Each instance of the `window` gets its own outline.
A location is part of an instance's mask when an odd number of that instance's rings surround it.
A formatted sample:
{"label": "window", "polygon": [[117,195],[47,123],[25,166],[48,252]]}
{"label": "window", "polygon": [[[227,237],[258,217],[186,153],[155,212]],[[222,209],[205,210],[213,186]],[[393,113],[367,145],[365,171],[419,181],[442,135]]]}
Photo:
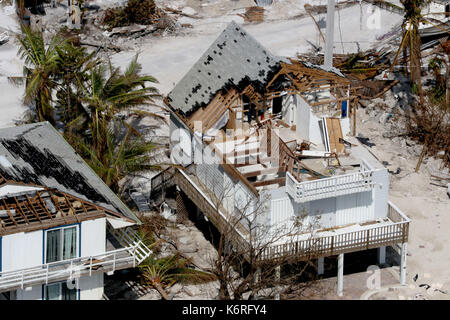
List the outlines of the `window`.
{"label": "window", "polygon": [[57,283],[46,285],[44,287],[44,295],[45,300],[77,300],[77,292],[76,288],[70,289],[68,287],[66,282],[60,282],[62,283]]}
{"label": "window", "polygon": [[46,263],[49,263],[64,260],[75,258],[77,255],[77,226],[73,226],[71,227],[66,227],[57,229],[47,230],[46,233]]}

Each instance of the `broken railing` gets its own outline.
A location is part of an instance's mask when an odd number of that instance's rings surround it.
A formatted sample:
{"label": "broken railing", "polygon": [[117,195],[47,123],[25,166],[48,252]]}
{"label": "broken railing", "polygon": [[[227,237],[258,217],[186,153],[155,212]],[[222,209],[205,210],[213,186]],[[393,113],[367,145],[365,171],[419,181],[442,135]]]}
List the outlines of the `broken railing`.
{"label": "broken railing", "polygon": [[387,224],[370,228],[351,232],[341,233],[334,235],[321,237],[316,235],[304,240],[290,242],[278,245],[268,247],[258,256],[262,260],[268,260],[292,257],[294,260],[305,260],[358,251],[365,250],[407,242],[408,236],[410,219],[399,210],[399,209],[389,201],[388,206],[388,217],[394,222]]}
{"label": "broken railing", "polygon": [[343,175],[309,181],[299,182],[294,178],[290,172],[286,172],[286,192],[298,203],[333,197],[365,191],[369,191],[374,187],[373,173],[379,170],[371,170],[369,171],[360,171]]}
{"label": "broken railing", "polygon": [[81,257],[55,262],[45,264],[34,267],[25,268],[16,270],[0,272],[0,292],[18,289],[22,289],[36,285],[47,284],[52,282],[75,279],[84,276],[90,276],[96,272],[111,272],[132,267],[136,267],[142,260],[142,252],[149,249],[139,240],[135,245],[91,256]]}

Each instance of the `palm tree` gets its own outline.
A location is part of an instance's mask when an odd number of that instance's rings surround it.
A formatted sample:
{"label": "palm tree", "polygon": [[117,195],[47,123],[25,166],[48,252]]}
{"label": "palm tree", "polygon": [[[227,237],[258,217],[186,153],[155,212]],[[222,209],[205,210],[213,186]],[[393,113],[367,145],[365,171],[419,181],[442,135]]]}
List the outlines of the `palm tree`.
{"label": "palm tree", "polygon": [[[107,144],[106,142],[107,132],[113,122],[120,121],[118,113],[125,110],[131,110],[132,108],[146,104],[154,104],[154,99],[160,97],[157,89],[150,86],[146,86],[146,82],[157,83],[156,79],[150,76],[140,76],[141,66],[137,61],[138,56],[137,54],[123,74],[119,68],[113,67],[111,63],[99,65],[89,71],[87,81],[83,81],[77,76],[78,82],[81,88],[82,93],[81,100],[86,107],[89,115],[90,139],[97,158],[101,160],[105,154]],[[154,113],[144,111],[145,115],[160,119],[165,119],[164,117]],[[142,110],[137,113],[142,115]]]}
{"label": "palm tree", "polygon": [[158,165],[153,163],[150,153],[160,146],[153,143],[144,141],[142,137],[138,136],[133,129],[128,128],[124,137],[121,137],[120,133],[114,133],[112,129],[107,129],[104,141],[105,144],[103,148],[105,153],[100,158],[97,154],[88,144],[83,143],[81,138],[78,141],[78,151],[81,147],[82,152],[86,155],[85,159],[94,170],[111,189],[116,193],[120,193],[119,181],[129,174],[146,170],[157,170],[162,168]]}
{"label": "palm tree", "polygon": [[[55,107],[59,116],[59,120],[63,123],[65,132],[73,133],[78,124],[87,118],[86,112],[79,97],[81,89],[79,88],[77,78],[83,82],[87,81],[88,73],[94,67],[99,64],[99,60],[94,58],[95,53],[88,54],[85,48],[81,47],[76,47],[70,40],[61,45],[56,47],[58,55],[56,62],[57,66],[56,76],[60,84],[56,94],[57,99]],[[81,129],[87,129],[85,127]]]}
{"label": "palm tree", "polygon": [[48,121],[53,124],[55,124],[54,108],[52,106],[52,94],[57,85],[55,78],[57,67],[58,52],[55,48],[65,42],[56,36],[52,38],[47,48],[44,43],[43,34],[40,32],[31,31],[28,27],[22,27],[22,35],[16,36],[20,44],[18,53],[25,63],[23,72],[26,83],[24,98],[24,103],[34,103],[36,111],[37,121]]}
{"label": "palm tree", "polygon": [[406,66],[407,53],[409,49],[409,60],[410,80],[414,91],[419,92],[420,102],[422,106],[424,103],[423,93],[421,79],[421,55],[420,51],[421,41],[419,31],[419,27],[420,23],[430,24],[440,29],[442,28],[426,19],[421,13],[421,7],[431,0],[400,0],[404,7],[405,13],[402,26],[403,32],[402,39],[398,50],[392,63],[391,70],[396,63],[400,51],[403,51],[403,56],[404,66]]}
{"label": "palm tree", "polygon": [[189,261],[177,254],[164,258],[157,259],[155,256],[148,257],[139,267],[143,281],[147,284],[153,286],[161,295],[164,299],[168,300],[169,298],[164,288],[166,286],[170,287],[172,285],[176,282],[199,283],[203,283],[216,280],[216,276],[211,273],[195,269],[189,267]]}

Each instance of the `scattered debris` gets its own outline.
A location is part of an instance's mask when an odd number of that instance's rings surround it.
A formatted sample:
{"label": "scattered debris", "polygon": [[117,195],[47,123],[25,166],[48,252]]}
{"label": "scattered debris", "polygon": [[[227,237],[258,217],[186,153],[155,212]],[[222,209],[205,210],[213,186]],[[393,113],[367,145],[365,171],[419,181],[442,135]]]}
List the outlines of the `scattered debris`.
{"label": "scattered debris", "polygon": [[242,17],[243,18],[245,22],[250,23],[256,22],[257,23],[262,22],[264,18],[264,7],[254,6],[253,7],[249,7],[247,8],[245,13],[243,14],[237,14],[237,15]]}
{"label": "scattered debris", "polygon": [[360,135],[356,137],[361,143],[369,147],[372,147],[376,145],[376,144],[368,141],[371,139],[362,136]]}
{"label": "scattered debris", "polygon": [[129,0],[125,7],[120,7],[110,8],[105,11],[102,23],[110,29],[110,30],[114,28],[128,26],[132,24],[136,24],[149,25],[157,23],[162,16],[165,15],[164,11],[157,7],[153,0]]}
{"label": "scattered debris", "polygon": [[8,32],[4,31],[6,32],[0,33],[0,45],[2,45],[8,42],[9,40],[9,36]]}

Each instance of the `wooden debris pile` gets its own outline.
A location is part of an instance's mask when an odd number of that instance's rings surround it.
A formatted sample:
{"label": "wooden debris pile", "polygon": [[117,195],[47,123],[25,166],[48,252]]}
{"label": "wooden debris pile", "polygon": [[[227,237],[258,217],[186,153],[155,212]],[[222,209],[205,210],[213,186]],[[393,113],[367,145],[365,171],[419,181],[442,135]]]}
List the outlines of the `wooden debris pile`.
{"label": "wooden debris pile", "polygon": [[107,27],[110,31],[114,28],[128,26],[132,24],[149,25],[157,24],[162,17],[166,16],[166,13],[155,4],[153,0],[129,0],[126,6],[110,8],[105,11],[102,21],[102,24]]}
{"label": "wooden debris pile", "polygon": [[264,17],[264,7],[254,6],[253,7],[249,7],[247,8],[245,13],[243,14],[237,14],[242,17],[246,23],[251,23],[255,22],[258,23],[263,21]]}

